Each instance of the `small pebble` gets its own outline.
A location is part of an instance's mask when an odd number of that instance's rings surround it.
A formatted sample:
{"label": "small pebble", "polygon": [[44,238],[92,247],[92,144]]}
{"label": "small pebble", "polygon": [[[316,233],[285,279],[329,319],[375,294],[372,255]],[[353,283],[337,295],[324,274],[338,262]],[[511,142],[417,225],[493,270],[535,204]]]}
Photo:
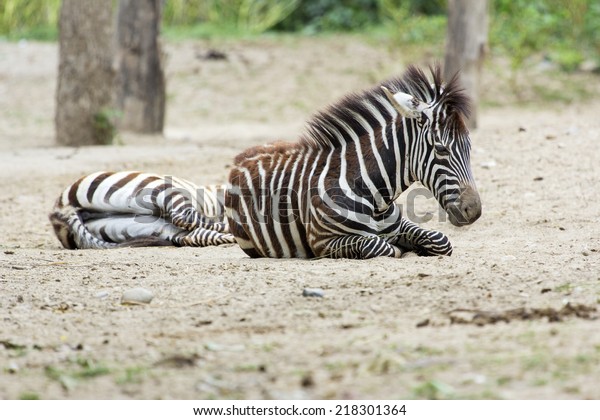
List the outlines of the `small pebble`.
{"label": "small pebble", "polygon": [[496,162],[492,160],[491,161],[483,162],[479,165],[483,168],[486,169],[490,169],[496,166]]}
{"label": "small pebble", "polygon": [[430,320],[428,318],[417,323],[416,326],[418,328],[420,328],[428,326],[430,324]]}
{"label": "small pebble", "polygon": [[324,297],[324,292],[322,289],[318,288],[304,288],[302,294],[305,297],[317,297],[321,298]]}
{"label": "small pebble", "polygon": [[12,360],[9,364],[7,369],[8,373],[13,374],[18,373],[19,369],[19,367],[17,363],[13,361]]}
{"label": "small pebble", "polygon": [[125,305],[148,304],[151,302],[154,297],[153,292],[143,288],[140,287],[127,290],[122,294],[121,303]]}
{"label": "small pebble", "polygon": [[315,385],[315,381],[312,375],[313,374],[307,373],[301,379],[301,386],[305,388],[312,387]]}
{"label": "small pebble", "polygon": [[574,135],[578,134],[579,130],[578,127],[574,126],[570,126],[565,132],[566,135]]}
{"label": "small pebble", "polygon": [[97,298],[100,299],[104,299],[108,297],[109,296],[109,292],[107,291],[101,291],[95,294],[96,299]]}
{"label": "small pebble", "polygon": [[473,375],[473,382],[478,385],[482,385],[486,383],[487,381],[487,377],[484,375],[480,374],[477,374]]}

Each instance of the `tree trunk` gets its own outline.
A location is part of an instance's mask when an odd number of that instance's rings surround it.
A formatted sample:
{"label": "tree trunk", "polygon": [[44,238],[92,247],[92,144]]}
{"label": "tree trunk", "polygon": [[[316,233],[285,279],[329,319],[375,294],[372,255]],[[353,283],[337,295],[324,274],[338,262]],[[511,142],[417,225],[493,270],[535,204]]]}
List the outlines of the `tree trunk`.
{"label": "tree trunk", "polygon": [[165,109],[165,83],[159,39],[162,0],[120,0],[117,31],[117,41],[119,49],[119,86],[117,102],[119,107],[123,114],[120,123],[121,128],[144,133],[162,132],[164,123]]}
{"label": "tree trunk", "polygon": [[472,99],[473,105],[469,126],[473,128],[477,127],[477,112],[479,79],[487,45],[488,31],[488,0],[448,0],[448,23],[447,42],[445,58],[445,79],[449,80],[460,70],[460,81]]}
{"label": "tree trunk", "polygon": [[59,68],[56,111],[56,138],[58,143],[64,145],[85,145],[110,143],[115,133],[110,115],[114,105],[115,70],[113,65],[114,49],[113,13],[112,1],[84,0],[64,0],[61,8],[59,26]]}

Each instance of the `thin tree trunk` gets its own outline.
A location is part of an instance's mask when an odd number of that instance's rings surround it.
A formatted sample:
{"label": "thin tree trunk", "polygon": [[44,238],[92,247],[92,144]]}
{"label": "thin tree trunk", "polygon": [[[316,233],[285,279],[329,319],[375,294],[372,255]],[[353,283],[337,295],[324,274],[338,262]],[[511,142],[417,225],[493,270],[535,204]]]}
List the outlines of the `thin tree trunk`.
{"label": "thin tree trunk", "polygon": [[145,133],[162,132],[164,123],[165,109],[165,82],[159,38],[162,0],[120,0],[117,31],[117,39],[119,50],[119,77],[118,104],[123,114],[120,124],[121,128]]}
{"label": "thin tree trunk", "polygon": [[448,23],[447,42],[445,58],[445,77],[447,81],[459,70],[461,82],[473,101],[473,111],[468,124],[473,128],[477,126],[477,108],[479,97],[479,80],[487,45],[488,33],[488,0],[448,0]]}
{"label": "thin tree trunk", "polygon": [[113,2],[108,0],[64,0],[61,8],[59,26],[59,71],[56,101],[57,101],[55,121],[56,125],[56,140],[61,145],[82,145],[111,143],[115,131],[110,116],[114,103],[115,73],[113,63],[114,51]]}

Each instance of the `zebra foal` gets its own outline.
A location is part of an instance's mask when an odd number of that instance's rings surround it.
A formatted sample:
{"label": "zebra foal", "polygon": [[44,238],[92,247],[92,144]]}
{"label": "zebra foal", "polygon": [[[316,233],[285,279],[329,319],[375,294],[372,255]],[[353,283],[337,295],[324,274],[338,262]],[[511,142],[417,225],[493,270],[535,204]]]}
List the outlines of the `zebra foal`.
{"label": "zebra foal", "polygon": [[431,69],[432,81],[418,68],[410,66],[402,78],[390,80],[371,90],[348,96],[312,118],[304,135],[295,143],[279,143],[251,148],[236,157],[225,196],[225,208],[230,230],[243,250],[251,257],[301,258],[324,257],[361,259],[382,256],[400,257],[408,249],[423,255],[451,255],[452,247],[447,237],[439,232],[422,229],[402,216],[400,207],[393,201],[413,183],[419,181],[432,192],[454,225],[461,226],[474,223],[481,215],[481,204],[470,167],[470,137],[464,121],[469,111],[469,100],[459,86],[457,76],[444,86],[439,66]]}
{"label": "zebra foal", "polygon": [[224,219],[224,186],[199,187],[189,181],[174,177],[129,171],[114,172],[98,172],[82,177],[66,188],[57,200],[49,217],[57,237],[63,246],[70,249],[93,248],[112,248],[122,246],[160,246],[164,245],[187,246],[199,246],[218,245],[235,242]]}

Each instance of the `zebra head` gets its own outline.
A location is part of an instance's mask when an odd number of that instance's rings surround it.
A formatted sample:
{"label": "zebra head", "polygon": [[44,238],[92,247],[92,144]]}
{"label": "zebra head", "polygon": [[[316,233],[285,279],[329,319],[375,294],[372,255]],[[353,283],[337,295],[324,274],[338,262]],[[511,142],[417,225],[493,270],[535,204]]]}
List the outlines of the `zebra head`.
{"label": "zebra head", "polygon": [[431,84],[424,73],[416,67],[409,67],[406,76],[398,86],[392,87],[397,92],[393,93],[386,87],[382,87],[389,101],[403,118],[403,125],[398,129],[403,130],[409,159],[405,164],[409,166],[411,181],[419,181],[433,193],[439,203],[449,216],[449,221],[456,226],[464,226],[474,222],[481,216],[481,202],[472,173],[470,162],[470,154],[471,144],[468,130],[464,120],[469,114],[469,100],[458,84],[458,74],[446,85],[442,85],[441,70],[439,66],[431,70],[434,80]]}

